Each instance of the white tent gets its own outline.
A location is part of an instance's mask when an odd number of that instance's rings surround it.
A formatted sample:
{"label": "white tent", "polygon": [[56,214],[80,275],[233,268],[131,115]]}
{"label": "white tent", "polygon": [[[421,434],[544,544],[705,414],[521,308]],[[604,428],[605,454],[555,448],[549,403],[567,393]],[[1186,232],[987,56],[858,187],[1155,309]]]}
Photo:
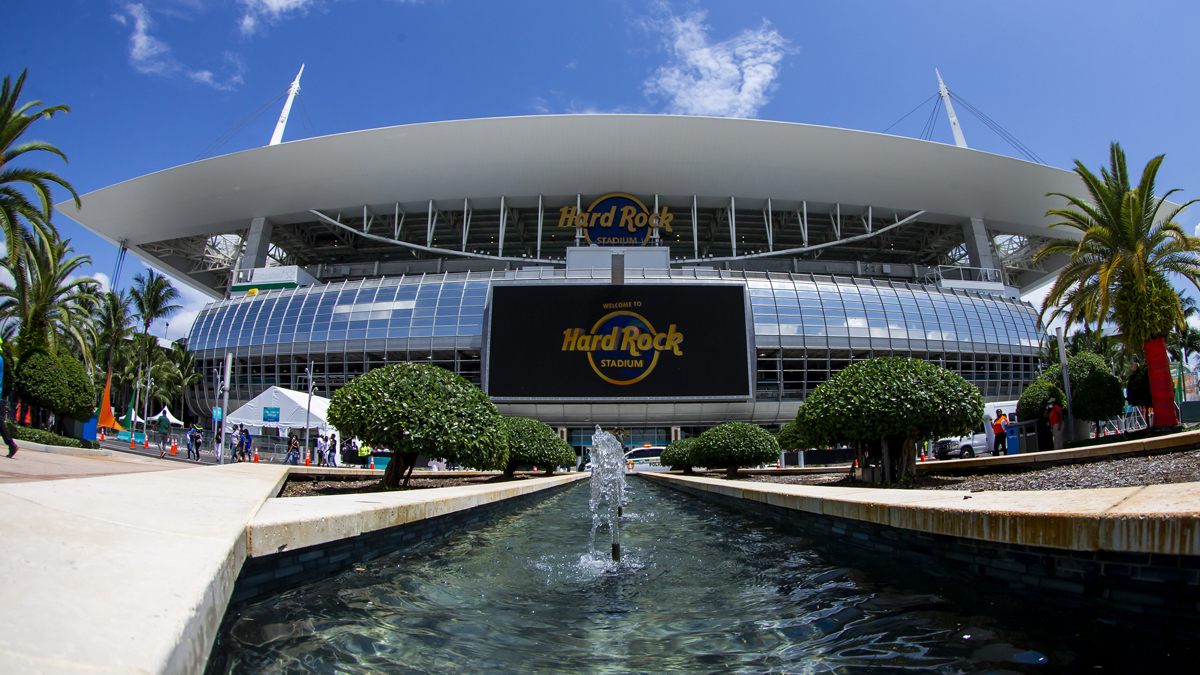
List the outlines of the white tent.
{"label": "white tent", "polygon": [[150,417],[153,423],[157,423],[158,418],[165,414],[171,426],[183,426],[183,422],[174,417],[165,406],[162,411],[159,413]]}
{"label": "white tent", "polygon": [[[227,419],[230,424],[241,424],[251,427],[289,429],[301,429],[306,427],[306,406],[308,402],[308,393],[273,386],[229,415]],[[308,428],[323,429],[327,427],[326,417],[330,399],[314,395],[311,400],[311,407]]]}

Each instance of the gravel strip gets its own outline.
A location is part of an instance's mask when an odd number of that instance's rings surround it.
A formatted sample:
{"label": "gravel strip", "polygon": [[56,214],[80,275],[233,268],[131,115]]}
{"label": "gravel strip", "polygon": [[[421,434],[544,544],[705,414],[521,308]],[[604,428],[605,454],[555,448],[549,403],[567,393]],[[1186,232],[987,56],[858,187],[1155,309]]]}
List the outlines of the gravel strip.
{"label": "gravel strip", "polygon": [[1200,449],[1161,455],[1116,459],[1030,470],[1014,470],[967,476],[924,474],[911,483],[892,485],[872,485],[852,481],[842,474],[799,476],[754,476],[744,479],[754,482],[760,482],[847,487],[885,487],[905,489],[931,489],[977,491],[1060,490],[1142,486],[1200,481]]}
{"label": "gravel strip", "polygon": [[[368,480],[356,481],[307,481],[300,479],[291,480],[285,486],[279,497],[293,497],[346,494],[359,494],[390,491],[382,487],[381,479],[373,478]],[[410,480],[407,487],[401,487],[391,491],[415,490],[506,482],[508,480],[527,480],[526,476],[516,476],[512,479],[506,479],[502,476],[484,476],[480,477],[450,478],[414,478]]]}

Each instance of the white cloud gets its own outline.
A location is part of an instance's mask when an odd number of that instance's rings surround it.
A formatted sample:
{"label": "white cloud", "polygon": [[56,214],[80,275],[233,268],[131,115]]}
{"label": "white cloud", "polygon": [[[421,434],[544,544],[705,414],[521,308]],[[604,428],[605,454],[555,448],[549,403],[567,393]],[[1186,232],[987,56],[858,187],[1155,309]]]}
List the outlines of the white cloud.
{"label": "white cloud", "polygon": [[570,69],[574,69],[578,66],[578,62],[577,60],[573,60],[566,64],[565,68]]}
{"label": "white cloud", "polygon": [[107,292],[111,287],[111,281],[108,275],[101,272],[96,272],[89,275],[89,276],[100,284],[100,289],[102,293]]}
{"label": "white cloud", "polygon": [[[135,25],[130,38],[130,62],[137,71],[146,74],[169,74],[179,70],[179,66],[169,55],[169,48],[166,44],[149,34],[152,23],[150,15],[143,4],[127,4],[124,8]],[[128,25],[122,16],[118,21],[123,25]]]}
{"label": "white cloud", "polygon": [[[248,36],[255,34],[262,26],[263,22],[276,23],[282,19],[293,16],[306,14],[309,9],[324,4],[323,0],[240,0],[245,10],[239,22],[239,27],[243,35]],[[421,0],[395,0],[399,2],[409,2],[415,4]]]}
{"label": "white cloud", "polygon": [[644,92],[650,96],[661,96],[668,99],[666,113],[728,117],[753,117],[761,106],[767,103],[779,72],[778,65],[791,50],[789,41],[784,38],[764,19],[762,26],[755,30],[748,29],[725,41],[710,44],[708,37],[709,26],[703,23],[706,13],[701,11],[681,18],[669,13],[669,6],[664,3],[658,6],[658,12],[667,14],[666,18],[643,21],[643,27],[663,35],[664,45],[671,57],[670,63],[658,69],[644,84]]}
{"label": "white cloud", "polygon": [[243,60],[232,52],[225,52],[224,57],[225,63],[235,71],[220,81],[210,70],[191,71],[187,75],[195,82],[207,85],[219,91],[230,91],[235,89],[243,83],[243,77],[246,69]]}
{"label": "white cloud", "polygon": [[[227,52],[223,55],[226,67],[233,72],[221,78],[208,69],[194,71],[184,67],[170,55],[170,46],[150,34],[153,23],[150,13],[142,3],[125,5],[125,11],[133,21],[133,31],[130,37],[130,63],[139,73],[169,76],[183,71],[193,82],[206,85],[221,91],[229,91],[235,89],[242,84],[245,71],[244,62],[235,54]],[[129,25],[125,14],[113,15],[113,19],[124,26]]]}
{"label": "white cloud", "polygon": [[531,105],[536,112],[540,114],[545,114],[550,112],[547,100],[541,97],[534,97],[531,101]]}

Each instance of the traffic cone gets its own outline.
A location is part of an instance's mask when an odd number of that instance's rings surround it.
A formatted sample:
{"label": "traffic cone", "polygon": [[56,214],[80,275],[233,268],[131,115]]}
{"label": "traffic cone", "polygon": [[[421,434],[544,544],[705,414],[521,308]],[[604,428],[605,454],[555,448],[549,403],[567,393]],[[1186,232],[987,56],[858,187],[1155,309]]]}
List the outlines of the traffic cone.
{"label": "traffic cone", "polygon": [[144,449],[148,449],[149,447],[149,442],[148,433],[144,435]]}
{"label": "traffic cone", "polygon": [[374,470],[375,468],[375,464],[373,454],[370,458],[369,463],[369,469]]}
{"label": "traffic cone", "polygon": [[103,441],[105,440],[104,429],[102,426],[99,431],[100,439],[98,440]]}
{"label": "traffic cone", "polygon": [[257,447],[258,446],[254,446],[253,451],[253,462],[255,463],[259,463],[259,457]]}
{"label": "traffic cone", "polygon": [[132,432],[131,434],[130,449],[135,450],[136,449],[135,440],[132,435]]}
{"label": "traffic cone", "polygon": [[305,456],[305,466],[307,467],[311,465],[311,451],[307,450],[306,449]]}
{"label": "traffic cone", "polygon": [[177,445],[177,441],[176,437],[172,436],[171,439],[171,444],[170,455],[176,455],[178,450]]}

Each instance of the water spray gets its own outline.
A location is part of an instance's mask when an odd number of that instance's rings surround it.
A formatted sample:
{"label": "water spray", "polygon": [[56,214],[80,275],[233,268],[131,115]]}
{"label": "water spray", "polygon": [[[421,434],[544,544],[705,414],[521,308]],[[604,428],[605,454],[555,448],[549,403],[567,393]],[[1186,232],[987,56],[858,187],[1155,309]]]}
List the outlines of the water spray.
{"label": "water spray", "polygon": [[612,560],[619,563],[621,557],[619,535],[619,522],[623,512],[622,506],[625,498],[625,458],[622,445],[613,434],[603,431],[597,424],[596,431],[592,438],[592,473],[590,481],[591,493],[589,505],[593,520],[592,533],[592,542],[603,515],[609,527],[612,541]]}

